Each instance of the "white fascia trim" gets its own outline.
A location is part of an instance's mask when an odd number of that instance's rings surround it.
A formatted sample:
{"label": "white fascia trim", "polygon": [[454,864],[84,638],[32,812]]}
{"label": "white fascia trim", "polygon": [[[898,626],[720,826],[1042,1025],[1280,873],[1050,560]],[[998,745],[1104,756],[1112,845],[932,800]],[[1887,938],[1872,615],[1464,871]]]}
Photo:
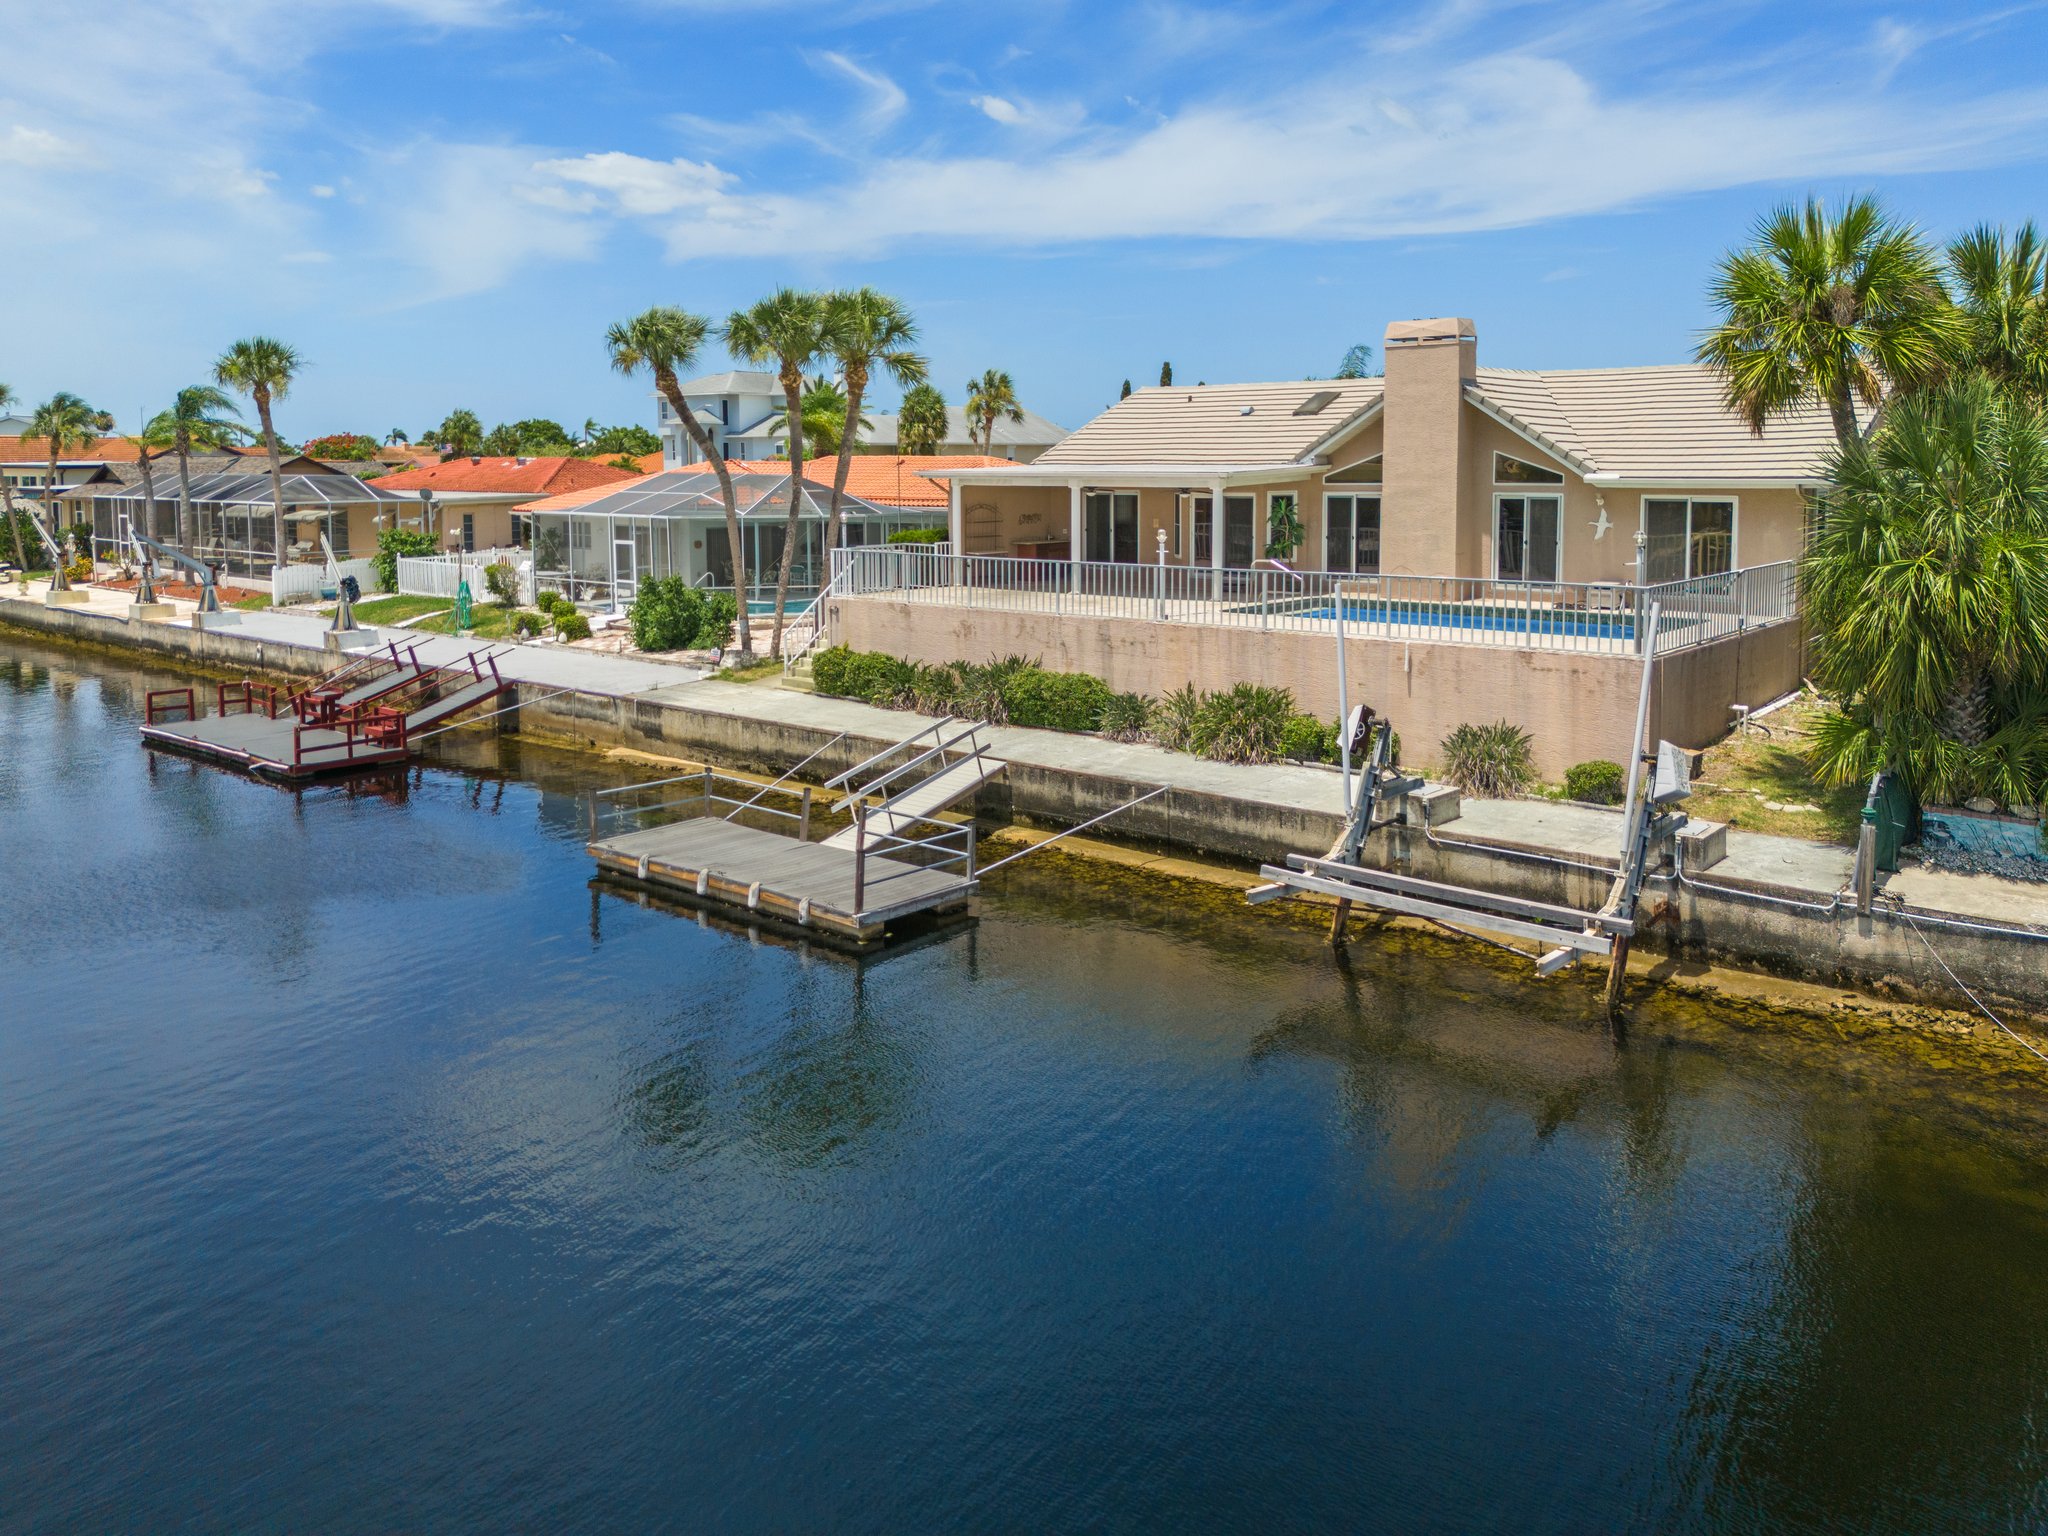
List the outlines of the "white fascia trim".
{"label": "white fascia trim", "polygon": [[1084,485],[1102,487],[1208,488],[1220,481],[1226,485],[1261,484],[1271,481],[1297,480],[1314,473],[1316,466],[1292,462],[1268,464],[1047,464],[1037,461],[1005,467],[935,468],[914,471],[923,478],[961,482],[1037,486]]}
{"label": "white fascia trim", "polygon": [[1597,472],[1582,459],[1546,437],[1485,397],[1478,384],[1466,386],[1463,398],[1486,416],[1540,450],[1558,460],[1588,483],[1596,481]]}
{"label": "white fascia trim", "polygon": [[1700,490],[1823,490],[1832,488],[1832,482],[1817,477],[1743,477],[1680,475],[1657,476],[1602,474],[1583,477],[1588,485],[1598,488]]}

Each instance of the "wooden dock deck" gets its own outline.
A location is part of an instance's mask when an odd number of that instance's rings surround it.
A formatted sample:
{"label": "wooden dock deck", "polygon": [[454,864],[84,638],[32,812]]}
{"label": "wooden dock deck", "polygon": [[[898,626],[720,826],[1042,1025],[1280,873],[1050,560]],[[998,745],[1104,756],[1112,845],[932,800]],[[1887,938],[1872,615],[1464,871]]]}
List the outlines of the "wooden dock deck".
{"label": "wooden dock deck", "polygon": [[913,914],[949,912],[968,906],[978,883],[956,870],[933,869],[870,854],[862,862],[853,850],[806,841],[706,815],[593,841],[587,849],[603,869],[749,911],[759,911],[807,927],[818,927],[864,943],[882,940],[887,923]]}
{"label": "wooden dock deck", "polygon": [[405,744],[381,745],[347,731],[300,725],[293,716],[274,718],[260,712],[149,724],[142,728],[143,739],[153,745],[230,762],[248,771],[269,777],[294,779],[406,760],[411,750]]}

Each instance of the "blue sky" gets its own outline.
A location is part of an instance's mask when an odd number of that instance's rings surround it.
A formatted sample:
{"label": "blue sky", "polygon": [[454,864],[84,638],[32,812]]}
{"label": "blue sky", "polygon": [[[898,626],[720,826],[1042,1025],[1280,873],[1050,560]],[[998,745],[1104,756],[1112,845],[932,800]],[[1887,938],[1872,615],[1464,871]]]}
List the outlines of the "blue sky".
{"label": "blue sky", "polygon": [[0,2],[0,188],[13,227],[0,249],[0,377],[30,400],[68,387],[133,424],[237,336],[264,330],[296,343],[310,367],[279,418],[287,434],[424,427],[460,404],[486,419],[651,420],[645,387],[607,374],[602,328],[656,301],[720,316],[781,284],[876,284],[914,308],[938,384],[956,401],[970,373],[1007,367],[1026,403],[1071,427],[1171,360],[1182,382],[1328,374],[1352,341],[1376,342],[1391,317],[1469,314],[1489,365],[1573,367],[1688,357],[1709,265],[1775,199],[1873,188],[1935,235],[2042,212],[2048,18],[2038,5],[1792,4],[1721,0],[1421,0],[1417,3],[1097,4],[995,0],[619,0],[604,5],[513,0],[151,0],[150,4]]}

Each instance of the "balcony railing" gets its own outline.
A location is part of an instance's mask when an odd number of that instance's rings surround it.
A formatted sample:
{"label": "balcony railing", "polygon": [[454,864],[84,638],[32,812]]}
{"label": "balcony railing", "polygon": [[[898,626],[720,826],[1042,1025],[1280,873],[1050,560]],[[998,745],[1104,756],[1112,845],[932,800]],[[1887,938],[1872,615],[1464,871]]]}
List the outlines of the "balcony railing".
{"label": "balcony railing", "polygon": [[907,545],[836,550],[834,592],[844,597],[876,597],[994,611],[1206,625],[1274,632],[1332,634],[1340,612],[1348,634],[1364,637],[1494,645],[1517,649],[1639,656],[1651,602],[1661,605],[1658,653],[1668,653],[1797,617],[1796,564],[1785,562],[1646,587],[1622,583],[1544,583],[1456,577],[1356,575],[1268,568],[1241,569],[952,555]]}

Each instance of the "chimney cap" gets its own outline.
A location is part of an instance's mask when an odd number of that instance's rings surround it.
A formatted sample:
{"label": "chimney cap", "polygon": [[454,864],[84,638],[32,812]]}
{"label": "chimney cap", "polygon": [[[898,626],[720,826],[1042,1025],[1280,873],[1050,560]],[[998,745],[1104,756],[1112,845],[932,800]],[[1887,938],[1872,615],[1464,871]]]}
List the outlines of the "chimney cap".
{"label": "chimney cap", "polygon": [[1443,317],[1391,322],[1388,326],[1384,338],[1388,344],[1408,345],[1476,340],[1476,326],[1470,318]]}

